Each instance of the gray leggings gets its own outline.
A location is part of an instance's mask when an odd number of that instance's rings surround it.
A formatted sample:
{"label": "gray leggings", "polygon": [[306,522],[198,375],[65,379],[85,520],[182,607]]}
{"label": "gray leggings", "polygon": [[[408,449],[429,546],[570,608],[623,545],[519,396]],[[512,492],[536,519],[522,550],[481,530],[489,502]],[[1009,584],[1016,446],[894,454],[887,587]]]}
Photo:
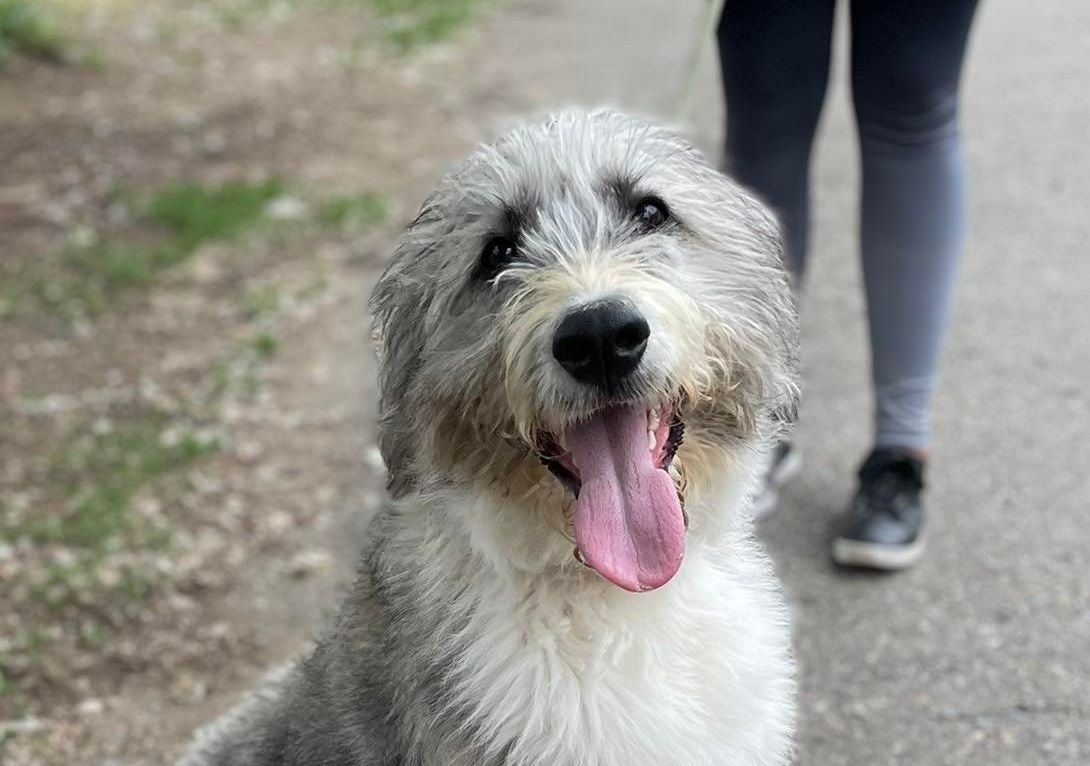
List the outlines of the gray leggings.
{"label": "gray leggings", "polygon": [[[961,67],[977,0],[851,0],[851,78],[862,160],[861,247],[870,333],[875,401],[875,446],[926,450],[930,436],[930,400],[966,224],[965,177],[959,141],[957,104]],[[717,34],[728,110],[726,156],[729,170],[776,209],[785,229],[790,267],[801,284],[807,247],[809,155],[827,84],[835,0],[727,0]]]}

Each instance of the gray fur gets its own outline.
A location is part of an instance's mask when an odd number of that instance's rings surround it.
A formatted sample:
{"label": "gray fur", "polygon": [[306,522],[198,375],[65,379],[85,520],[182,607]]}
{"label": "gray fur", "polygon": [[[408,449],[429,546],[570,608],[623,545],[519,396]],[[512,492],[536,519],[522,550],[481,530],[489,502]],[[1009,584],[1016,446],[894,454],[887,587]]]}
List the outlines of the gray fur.
{"label": "gray fur", "polygon": [[[520,743],[491,741],[472,715],[478,701],[465,698],[450,678],[460,643],[486,596],[472,590],[486,565],[460,514],[443,503],[452,488],[479,497],[553,492],[555,479],[541,469],[527,434],[576,419],[603,403],[565,379],[536,340],[549,334],[550,313],[536,310],[529,282],[563,262],[594,252],[687,297],[706,329],[706,364],[687,378],[653,353],[635,386],[646,393],[683,390],[688,450],[745,455],[765,447],[793,416],[797,400],[796,325],[776,225],[761,206],[708,164],[677,134],[610,111],[561,113],[480,149],[442,180],[402,237],[371,299],[381,364],[380,444],[394,501],[372,523],[357,582],[334,622],[307,659],[271,680],[237,710],[201,734],[180,763],[184,766],[255,766],[259,764],[389,766],[502,766]],[[510,224],[520,232],[520,259],[491,284],[474,279],[484,241]],[[679,221],[670,231],[645,237],[634,229],[630,208],[632,196],[653,193],[665,200]],[[557,582],[583,588],[595,576],[572,564],[569,557],[555,566]],[[569,545],[557,533],[540,546]],[[527,343],[512,349],[512,332]],[[532,489],[515,489],[516,474]]]}

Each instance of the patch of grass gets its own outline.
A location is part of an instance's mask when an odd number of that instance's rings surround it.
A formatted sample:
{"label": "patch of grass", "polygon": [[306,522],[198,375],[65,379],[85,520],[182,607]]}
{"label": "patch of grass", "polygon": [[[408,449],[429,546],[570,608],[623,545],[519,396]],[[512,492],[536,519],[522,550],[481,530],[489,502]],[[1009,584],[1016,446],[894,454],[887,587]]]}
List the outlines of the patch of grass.
{"label": "patch of grass", "polygon": [[162,47],[166,47],[174,45],[178,41],[180,34],[180,28],[176,20],[168,18],[157,22],[154,28],[154,36],[157,44]]}
{"label": "patch of grass", "polygon": [[9,679],[5,673],[3,657],[0,655],[0,699],[15,694],[19,691],[13,680]]}
{"label": "patch of grass", "polygon": [[[0,711],[16,720],[24,718],[27,712],[28,702],[27,696],[17,683],[15,677],[16,673],[10,668],[11,660],[5,653],[0,653]],[[3,756],[3,747],[5,743],[5,732],[0,729],[0,756]],[[18,646],[12,654],[20,653]]]}
{"label": "patch of grass", "polygon": [[96,72],[104,72],[109,68],[110,60],[106,52],[100,48],[91,47],[80,51],[74,58],[76,64]]}
{"label": "patch of grass", "polygon": [[[30,291],[43,304],[69,319],[101,313],[124,291],[148,285],[158,273],[184,262],[202,245],[208,242],[232,239],[259,221],[266,205],[282,192],[282,184],[275,179],[259,183],[233,182],[213,188],[188,183],[168,186],[143,203],[132,203],[149,241],[133,242],[120,237],[64,251],[54,269],[39,268],[30,280]],[[18,307],[16,301],[8,298],[7,304]]]}
{"label": "patch of grass", "polygon": [[283,187],[278,180],[274,179],[255,184],[238,181],[230,182],[214,190],[197,184],[179,184],[163,190],[152,199],[147,209],[148,218],[167,228],[173,235],[172,249],[184,254],[179,259],[183,258],[205,242],[233,238],[259,219],[267,203],[281,194]]}
{"label": "patch of grass", "polygon": [[75,556],[63,564],[50,564],[46,569],[44,578],[29,589],[32,600],[52,610],[58,610],[79,594],[88,592],[91,588],[99,585],[95,576],[95,566],[97,557],[84,554]]}
{"label": "patch of grass", "polygon": [[388,201],[378,194],[365,193],[363,194],[338,197],[326,201],[319,207],[317,215],[319,222],[325,225],[342,228],[366,228],[382,222],[388,214]]}
{"label": "patch of grass", "polygon": [[146,599],[152,590],[155,584],[151,578],[138,571],[132,570],[124,572],[119,585],[120,593],[132,603],[141,603]]}
{"label": "patch of grass", "polygon": [[148,283],[155,272],[171,264],[174,259],[172,251],[165,249],[152,249],[118,243],[106,242],[72,253],[68,260],[69,264],[86,277],[99,278],[110,291],[144,285]]}
{"label": "patch of grass", "polygon": [[322,294],[329,286],[327,277],[324,274],[320,273],[315,276],[296,293],[296,298],[300,300],[307,301],[311,300]]}
{"label": "patch of grass", "polygon": [[272,18],[282,18],[293,12],[298,4],[297,0],[219,0],[210,6],[222,27],[230,31],[237,31],[256,21]]}
{"label": "patch of grass", "polygon": [[248,318],[259,318],[276,312],[280,307],[282,300],[280,289],[274,285],[264,285],[252,288],[246,291],[242,298],[242,306]]}
{"label": "patch of grass", "polygon": [[0,68],[4,65],[12,53],[16,52],[54,62],[61,62],[64,58],[64,41],[61,35],[45,17],[40,0],[0,0]]}
{"label": "patch of grass", "polygon": [[48,640],[40,628],[30,628],[5,637],[4,650],[0,651],[0,712],[17,720],[26,716],[29,699],[18,683],[19,667],[29,665],[40,666],[44,660],[46,647]]}
{"label": "patch of grass", "polygon": [[262,359],[268,359],[274,356],[278,351],[280,346],[279,342],[272,334],[267,331],[263,331],[258,333],[252,338],[251,343],[253,349],[257,356]]}
{"label": "patch of grass", "polygon": [[138,490],[161,476],[184,467],[219,447],[217,443],[190,433],[180,433],[167,427],[164,418],[153,416],[124,426],[106,434],[76,433],[52,457],[51,479],[64,488],[69,502],[65,513],[32,518],[15,527],[0,524],[0,536],[14,538],[25,535],[39,543],[57,543],[78,548],[103,550],[128,527],[130,502]]}
{"label": "patch of grass", "polygon": [[424,46],[444,40],[475,16],[483,0],[368,0],[382,18],[386,37],[402,52],[409,52]]}

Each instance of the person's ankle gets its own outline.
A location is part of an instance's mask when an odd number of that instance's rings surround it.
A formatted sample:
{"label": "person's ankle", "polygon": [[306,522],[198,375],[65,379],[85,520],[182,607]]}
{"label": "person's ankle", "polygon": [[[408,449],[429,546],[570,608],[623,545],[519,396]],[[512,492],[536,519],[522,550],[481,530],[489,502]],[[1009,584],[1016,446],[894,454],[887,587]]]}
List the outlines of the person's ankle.
{"label": "person's ankle", "polygon": [[880,450],[906,457],[922,462],[927,462],[929,455],[929,450],[925,447],[898,445],[896,444],[879,444],[874,446],[872,451],[876,450]]}

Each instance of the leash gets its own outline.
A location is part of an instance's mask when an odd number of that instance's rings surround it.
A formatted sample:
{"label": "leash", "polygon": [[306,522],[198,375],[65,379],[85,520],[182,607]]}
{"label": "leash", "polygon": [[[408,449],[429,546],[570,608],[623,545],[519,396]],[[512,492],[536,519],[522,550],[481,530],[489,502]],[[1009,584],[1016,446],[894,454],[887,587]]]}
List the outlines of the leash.
{"label": "leash", "polygon": [[679,122],[686,122],[690,114],[697,81],[714,30],[722,11],[725,0],[706,0],[704,12],[700,20],[692,46],[679,93],[670,114],[673,119]]}

